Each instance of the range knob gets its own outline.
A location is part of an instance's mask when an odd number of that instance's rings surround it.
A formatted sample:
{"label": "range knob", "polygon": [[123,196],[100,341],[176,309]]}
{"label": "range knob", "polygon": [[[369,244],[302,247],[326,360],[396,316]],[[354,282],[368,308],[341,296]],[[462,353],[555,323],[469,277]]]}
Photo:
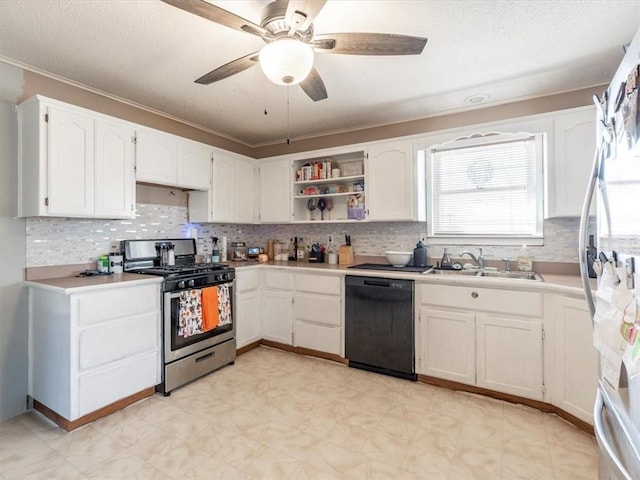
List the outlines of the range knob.
{"label": "range knob", "polygon": [[185,286],[185,281],[179,281],[177,284],[178,288],[184,288]]}
{"label": "range knob", "polygon": [[190,287],[194,287],[195,285],[195,281],[196,280],[192,279],[188,281],[188,286]]}
{"label": "range knob", "polygon": [[229,275],[231,274],[226,273],[222,275],[222,278],[225,280],[229,280],[231,276]]}
{"label": "range knob", "polygon": [[219,281],[222,280],[223,276],[219,274],[215,274],[217,275],[214,275],[214,279],[215,281]]}

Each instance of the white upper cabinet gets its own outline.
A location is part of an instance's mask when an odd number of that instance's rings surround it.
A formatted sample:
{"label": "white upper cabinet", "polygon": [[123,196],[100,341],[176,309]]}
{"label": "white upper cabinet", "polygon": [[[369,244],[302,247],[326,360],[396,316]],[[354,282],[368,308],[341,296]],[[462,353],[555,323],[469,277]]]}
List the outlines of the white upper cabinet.
{"label": "white upper cabinet", "polygon": [[95,127],[95,216],[102,218],[115,218],[133,216],[135,212],[135,182],[133,166],[134,162],[134,147],[132,143],[134,133],[132,125],[115,123],[102,120],[96,120]]}
{"label": "white upper cabinet", "polygon": [[19,127],[19,216],[62,216],[88,218],[134,218],[135,188],[133,173],[133,146],[134,130],[132,124],[40,96],[36,96],[20,105],[18,109]]}
{"label": "white upper cabinet", "polygon": [[190,141],[183,140],[178,142],[178,163],[177,161],[178,173],[177,182],[180,187],[205,190],[209,189],[211,185],[211,173],[210,169],[212,154],[212,148],[206,145]]}
{"label": "white upper cabinet", "polygon": [[290,175],[291,169],[289,160],[285,158],[273,161],[261,161],[259,165],[260,167],[260,219],[261,223],[290,223],[290,199],[289,195],[290,187]]}
{"label": "white upper cabinet", "polygon": [[177,186],[178,158],[176,139],[172,136],[164,133],[140,128],[137,132],[136,151],[136,181],[152,183],[164,185]]}
{"label": "white upper cabinet", "polygon": [[210,165],[213,148],[159,131],[141,128],[137,131],[136,154],[136,181],[188,189],[205,190],[209,189],[211,172]]}
{"label": "white upper cabinet", "polygon": [[94,150],[94,119],[87,115],[50,106],[48,110],[49,144],[48,142],[49,159],[48,166],[49,170],[48,187],[49,194],[48,203],[50,215],[59,215],[92,216],[94,207],[94,173],[95,169]]}
{"label": "white upper cabinet", "polygon": [[[545,217],[580,217],[587,185],[592,166],[596,144],[596,118],[595,107],[587,107],[554,117],[552,141],[549,145],[549,153],[547,173],[547,197]],[[590,214],[595,215],[593,207]]]}
{"label": "white upper cabinet", "polygon": [[194,222],[241,223],[255,223],[255,210],[256,170],[254,161],[247,157],[216,149],[213,154],[213,159],[210,163],[212,183],[209,191],[197,191],[189,192],[189,221]]}
{"label": "white upper cabinet", "polygon": [[236,222],[250,224],[256,222],[256,217],[259,186],[257,176],[257,169],[255,161],[247,157],[237,157],[235,164],[235,218]]}
{"label": "white upper cabinet", "polygon": [[399,221],[415,219],[414,195],[414,159],[412,141],[397,141],[372,145],[368,147],[368,156],[365,169],[366,175],[367,208],[369,213],[368,219],[372,221]]}

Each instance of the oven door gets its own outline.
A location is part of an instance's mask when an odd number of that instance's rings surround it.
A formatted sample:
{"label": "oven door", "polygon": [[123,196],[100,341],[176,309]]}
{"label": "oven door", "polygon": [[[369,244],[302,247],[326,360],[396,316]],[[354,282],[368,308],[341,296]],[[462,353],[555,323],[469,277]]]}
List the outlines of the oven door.
{"label": "oven door", "polygon": [[[235,338],[235,322],[233,282],[216,285],[165,292],[163,301],[164,363],[168,363],[231,339]],[[220,292],[217,296],[220,314],[218,326],[204,332],[202,309],[203,290],[215,287]]]}

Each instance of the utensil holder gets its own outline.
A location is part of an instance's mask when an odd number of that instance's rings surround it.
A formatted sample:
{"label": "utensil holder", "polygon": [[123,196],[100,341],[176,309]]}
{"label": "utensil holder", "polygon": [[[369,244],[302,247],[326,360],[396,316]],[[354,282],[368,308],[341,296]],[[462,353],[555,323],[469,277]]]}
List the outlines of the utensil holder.
{"label": "utensil holder", "polygon": [[354,263],[354,257],[353,246],[341,245],[338,252],[339,262],[340,265],[350,265]]}

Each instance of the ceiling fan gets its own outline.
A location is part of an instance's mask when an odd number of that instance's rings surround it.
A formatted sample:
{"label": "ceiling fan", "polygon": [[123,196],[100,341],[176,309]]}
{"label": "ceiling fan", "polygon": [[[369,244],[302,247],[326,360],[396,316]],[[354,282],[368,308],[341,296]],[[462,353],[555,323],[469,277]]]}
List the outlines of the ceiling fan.
{"label": "ceiling fan", "polygon": [[314,101],[326,99],[327,93],[323,80],[313,66],[314,52],[359,55],[417,55],[423,51],[427,38],[381,33],[351,33],[315,34],[313,21],[325,4],[327,0],[276,0],[266,5],[263,10],[260,26],[246,19],[203,0],[162,0],[166,3],[219,24],[255,35],[263,39],[268,44],[260,50],[241,57],[213,70],[199,78],[194,82],[207,85],[241,72],[259,63],[267,77],[275,83],[285,85],[299,84],[304,92]]}

